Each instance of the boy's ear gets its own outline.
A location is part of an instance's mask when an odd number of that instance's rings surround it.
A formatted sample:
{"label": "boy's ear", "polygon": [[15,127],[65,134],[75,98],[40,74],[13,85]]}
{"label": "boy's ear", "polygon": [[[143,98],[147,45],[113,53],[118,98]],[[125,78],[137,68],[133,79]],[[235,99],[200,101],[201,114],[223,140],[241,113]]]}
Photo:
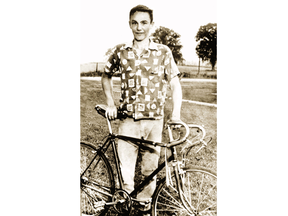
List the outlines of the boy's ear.
{"label": "boy's ear", "polygon": [[154,23],[153,21],[150,25],[150,29],[151,31],[154,27]]}

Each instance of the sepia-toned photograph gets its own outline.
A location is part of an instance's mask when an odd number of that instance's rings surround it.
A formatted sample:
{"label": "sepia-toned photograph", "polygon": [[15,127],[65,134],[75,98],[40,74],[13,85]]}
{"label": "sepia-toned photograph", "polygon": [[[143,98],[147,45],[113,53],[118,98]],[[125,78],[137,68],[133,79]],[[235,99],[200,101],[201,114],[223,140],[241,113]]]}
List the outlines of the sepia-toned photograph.
{"label": "sepia-toned photograph", "polygon": [[286,70],[287,46],[282,36],[287,22],[287,7],[283,1],[180,0],[176,1],[152,0],[127,0],[119,1],[75,0],[29,1],[2,1],[1,7],[1,143],[1,215],[58,216],[133,216],[248,216],[285,215],[288,176],[285,171],[287,167],[286,139],[288,114]]}
{"label": "sepia-toned photograph", "polygon": [[100,2],[81,0],[81,7],[80,121],[80,216],[103,215],[176,216],[194,215],[211,216],[217,215],[217,12],[216,1],[179,1],[175,2],[163,1],[104,1]]}

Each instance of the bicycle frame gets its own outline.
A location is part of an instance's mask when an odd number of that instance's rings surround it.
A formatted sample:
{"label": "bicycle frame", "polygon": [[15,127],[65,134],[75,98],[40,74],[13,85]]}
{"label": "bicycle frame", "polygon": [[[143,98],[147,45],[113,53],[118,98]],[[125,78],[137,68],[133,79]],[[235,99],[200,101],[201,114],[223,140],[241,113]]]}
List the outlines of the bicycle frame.
{"label": "bicycle frame", "polygon": [[[161,164],[135,188],[129,195],[133,201],[137,201],[136,197],[135,199],[136,194],[142,191],[146,185],[148,185],[153,178],[165,167],[167,162],[173,161],[172,165],[174,169],[174,173],[176,177],[176,183],[177,189],[180,194],[180,198],[184,205],[184,202],[182,198],[180,182],[178,172],[180,170],[180,166],[177,159],[177,154],[175,146],[185,141],[189,134],[189,129],[187,125],[183,125],[186,129],[186,134],[182,140],[174,141],[171,130],[170,125],[167,125],[170,139],[170,143],[166,143],[156,142],[148,140],[122,135],[116,134],[112,132],[111,122],[107,116],[107,112],[103,109],[97,109],[97,105],[95,110],[104,117],[106,117],[109,131],[109,134],[106,139],[103,145],[98,150],[105,154],[110,145],[112,145],[112,150],[115,161],[117,175],[119,180],[120,189],[124,190],[123,189],[123,180],[122,173],[120,167],[120,162],[118,154],[116,147],[115,139],[120,139],[126,141],[130,141],[139,147],[149,148],[149,145],[164,147],[170,149],[172,154],[168,159],[165,156],[165,161]],[[81,178],[96,158],[98,154],[96,154],[88,166],[82,174],[81,173]],[[112,197],[113,194],[104,193],[95,189],[98,192]],[[167,172],[166,174],[167,182],[171,176],[167,176]],[[170,123],[172,125],[176,125],[180,123]],[[147,146],[142,144],[150,144]],[[90,186],[89,188],[93,190]]]}
{"label": "bicycle frame", "polygon": [[[113,155],[115,159],[116,170],[119,181],[120,188],[118,188],[123,190],[123,180],[122,173],[120,167],[120,163],[118,153],[116,146],[115,139],[121,139],[127,141],[132,141],[134,145],[140,146],[138,147],[144,146],[143,143],[148,144],[155,146],[167,147],[165,146],[168,144],[163,143],[146,140],[132,137],[128,136],[120,135],[112,133],[109,133],[109,134],[104,142],[104,144],[97,150],[105,154],[108,148],[112,145],[112,149]],[[133,198],[136,194],[142,191],[146,185],[148,185],[153,178],[155,176],[165,167],[166,163],[165,161],[159,165],[156,170],[155,170],[148,176],[129,194],[131,198],[134,201],[138,201],[134,198]],[[178,176],[178,170],[176,167],[177,159],[176,146],[175,148],[174,146],[169,148],[172,152],[171,156],[167,159],[167,162],[173,161],[174,170],[175,176]],[[85,174],[86,171],[91,165],[98,155],[96,154],[90,163],[82,174],[81,177]],[[176,183],[178,188],[176,189],[180,189],[180,182],[178,177],[176,177]],[[103,192],[96,190],[100,193],[104,194]],[[144,147],[150,149],[148,148],[150,147],[146,146]],[[88,187],[92,190],[94,188]],[[111,197],[114,194],[110,194]],[[107,194],[105,193],[105,195],[109,195]]]}

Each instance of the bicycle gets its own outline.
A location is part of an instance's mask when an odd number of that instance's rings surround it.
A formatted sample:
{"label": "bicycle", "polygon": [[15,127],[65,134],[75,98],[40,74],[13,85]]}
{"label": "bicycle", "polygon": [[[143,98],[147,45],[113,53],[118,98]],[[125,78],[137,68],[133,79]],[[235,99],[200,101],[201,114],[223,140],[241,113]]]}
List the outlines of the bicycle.
{"label": "bicycle", "polygon": [[[86,142],[80,142],[80,167],[81,209],[82,215],[113,215],[113,211],[119,214],[124,214],[128,215],[132,212],[132,207],[141,204],[135,197],[152,178],[165,168],[165,174],[163,178],[157,180],[157,186],[152,199],[152,205],[151,212],[153,216],[160,215],[217,215],[217,177],[216,173],[206,168],[189,165],[185,165],[187,160],[186,156],[192,147],[202,143],[202,145],[197,152],[207,145],[212,139],[207,142],[203,140],[206,135],[205,129],[201,125],[186,124],[183,122],[174,123],[169,121],[166,126],[169,136],[170,141],[166,143],[162,143],[120,135],[113,133],[110,120],[106,117],[106,110],[107,106],[97,104],[95,108],[99,114],[106,118],[109,130],[107,137],[98,145]],[[143,143],[149,144],[155,146],[162,146],[165,150],[165,159],[152,174],[145,178],[130,194],[123,190],[123,184],[116,145],[115,139],[121,139],[130,141],[137,145],[144,148]],[[188,139],[191,127],[197,129],[197,135],[191,140]],[[127,118],[126,114],[122,112],[118,112],[118,118]],[[179,151],[180,144],[184,144],[184,147]],[[113,170],[109,161],[113,160]],[[172,155],[168,157],[168,149]],[[111,151],[108,156],[108,148]],[[170,172],[173,167],[173,174]],[[115,181],[115,176],[118,181]]]}

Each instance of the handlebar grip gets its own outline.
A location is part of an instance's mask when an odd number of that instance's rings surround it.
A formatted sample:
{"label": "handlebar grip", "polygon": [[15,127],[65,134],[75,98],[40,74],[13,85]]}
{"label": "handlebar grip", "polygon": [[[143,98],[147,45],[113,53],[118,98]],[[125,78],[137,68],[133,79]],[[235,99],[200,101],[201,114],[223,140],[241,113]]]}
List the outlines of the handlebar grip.
{"label": "handlebar grip", "polygon": [[98,113],[99,114],[103,116],[104,118],[105,116],[105,115],[107,107],[108,106],[104,105],[100,104],[102,105],[96,105],[95,108]]}
{"label": "handlebar grip", "polygon": [[186,132],[185,136],[181,139],[180,140],[170,141],[168,145],[167,146],[167,147],[171,147],[185,142],[188,137],[190,133],[189,126],[185,123],[181,121],[176,121],[178,122],[167,122],[168,125],[179,125],[184,126],[184,127],[186,131]]}

